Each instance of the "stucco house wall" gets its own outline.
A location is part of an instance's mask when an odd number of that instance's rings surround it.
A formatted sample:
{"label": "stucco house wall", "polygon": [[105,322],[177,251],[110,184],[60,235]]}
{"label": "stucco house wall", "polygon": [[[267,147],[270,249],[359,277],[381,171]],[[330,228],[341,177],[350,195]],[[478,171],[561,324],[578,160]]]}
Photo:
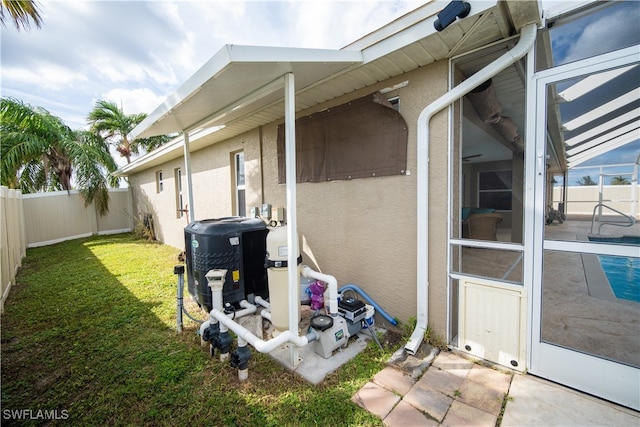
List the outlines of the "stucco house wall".
{"label": "stucco house wall", "polygon": [[[304,262],[313,268],[336,277],[340,285],[354,283],[362,288],[393,316],[404,322],[416,315],[416,151],[416,129],[418,116],[424,107],[447,91],[449,61],[441,61],[319,105],[310,110],[301,112],[302,116],[347,102],[386,87],[408,80],[408,85],[387,95],[400,97],[400,112],[408,126],[407,174],[402,175],[317,183],[302,183],[297,185],[298,230]],[[193,188],[196,220],[233,216],[233,153],[243,149],[245,157],[246,209],[266,202],[277,208],[286,206],[285,184],[278,184],[277,129],[280,120],[228,140],[191,153]],[[434,186],[430,194],[430,280],[429,297],[430,323],[435,330],[443,334],[446,326],[447,198],[448,119],[444,111],[431,121],[432,142],[430,149],[431,162],[429,179],[443,184]],[[184,167],[182,157],[130,177],[136,209],[152,210],[160,240],[181,250],[184,245],[183,229],[187,220],[176,218],[174,168]],[[163,169],[165,191],[156,194],[155,173]]]}

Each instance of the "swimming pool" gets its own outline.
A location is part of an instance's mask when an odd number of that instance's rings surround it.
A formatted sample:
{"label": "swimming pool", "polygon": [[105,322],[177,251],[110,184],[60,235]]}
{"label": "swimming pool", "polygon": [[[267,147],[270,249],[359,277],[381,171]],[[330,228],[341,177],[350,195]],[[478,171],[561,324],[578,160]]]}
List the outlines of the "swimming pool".
{"label": "swimming pool", "polygon": [[[640,258],[634,257],[609,256],[599,255],[600,264],[608,280],[612,290],[617,298],[638,302],[640,302]],[[588,240],[592,241],[622,244],[640,246],[640,236],[604,237],[598,237],[590,236]]]}

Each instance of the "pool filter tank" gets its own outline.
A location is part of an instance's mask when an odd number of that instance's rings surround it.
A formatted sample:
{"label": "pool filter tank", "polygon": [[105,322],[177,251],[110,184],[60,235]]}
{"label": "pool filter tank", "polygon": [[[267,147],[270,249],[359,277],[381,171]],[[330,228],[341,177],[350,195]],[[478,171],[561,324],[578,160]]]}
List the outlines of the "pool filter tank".
{"label": "pool filter tank", "polygon": [[[267,271],[271,317],[271,321],[275,329],[281,332],[289,329],[289,298],[293,298],[297,301],[300,301],[300,271],[296,276],[298,280],[295,286],[295,295],[289,295],[288,274],[288,259],[287,226],[270,228],[266,240],[267,247],[265,264]],[[296,255],[297,263],[293,268],[299,269],[302,260],[299,251]],[[298,306],[297,315],[299,321],[300,315],[299,304]]]}
{"label": "pool filter tank", "polygon": [[199,305],[209,312],[212,308],[211,291],[205,276],[209,270],[224,269],[228,271],[223,287],[223,303],[237,304],[245,299],[252,303],[255,296],[268,297],[267,276],[264,261],[266,250],[266,236],[268,231],[265,223],[261,219],[238,217],[226,217],[228,218],[210,219],[192,222],[184,229],[185,239],[188,290]]}

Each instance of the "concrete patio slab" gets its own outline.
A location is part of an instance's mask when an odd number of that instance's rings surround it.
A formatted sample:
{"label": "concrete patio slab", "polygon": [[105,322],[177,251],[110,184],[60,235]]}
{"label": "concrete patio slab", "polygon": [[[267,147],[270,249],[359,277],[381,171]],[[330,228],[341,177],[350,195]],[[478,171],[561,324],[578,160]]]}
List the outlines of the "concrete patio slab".
{"label": "concrete patio slab", "polygon": [[497,416],[483,411],[458,401],[454,401],[451,406],[443,422],[443,425],[448,426],[455,426],[494,427],[496,424]]}
{"label": "concrete patio slab", "polygon": [[479,383],[466,379],[460,388],[459,395],[455,397],[455,399],[470,406],[478,409],[493,415],[498,416],[500,412],[505,393],[500,393],[491,387],[484,383]]}
{"label": "concrete patio slab", "polygon": [[418,382],[404,397],[403,400],[408,403],[437,420],[442,421],[453,401],[451,397],[447,396],[439,391],[431,388],[422,383]]}
{"label": "concrete patio slab", "polygon": [[422,426],[426,427],[439,425],[437,421],[431,419],[423,413],[405,401],[400,401],[384,420],[384,424],[389,427],[409,427]]}
{"label": "concrete patio slab", "polygon": [[473,368],[474,364],[473,362],[458,355],[452,352],[441,352],[431,366],[441,369],[454,375],[460,376],[464,378],[468,375],[469,371]]}
{"label": "concrete patio slab", "polygon": [[372,382],[369,382],[364,386],[352,397],[352,401],[368,411],[382,419],[386,417],[400,400],[400,397],[392,392]]}
{"label": "concrete patio slab", "polygon": [[416,382],[415,380],[403,372],[392,367],[388,366],[374,376],[374,382],[400,395],[406,394]]}
{"label": "concrete patio slab", "polygon": [[325,359],[314,351],[313,345],[308,345],[299,349],[299,353],[300,363],[295,367],[290,364],[290,354],[288,344],[285,344],[268,354],[287,369],[294,372],[313,384],[319,384],[325,379],[327,375],[335,371],[366,348],[369,338],[363,334],[359,334],[358,337],[351,338],[347,347],[335,350],[330,358]]}
{"label": "concrete patio slab", "polygon": [[544,380],[528,375],[515,375],[510,388],[509,395],[501,425],[505,427],[514,426],[538,426],[542,425],[559,426],[640,426],[640,413]]}
{"label": "concrete patio slab", "polygon": [[438,390],[444,394],[453,397],[458,389],[459,390],[465,380],[465,378],[434,367],[434,368],[428,370],[419,381],[432,389]]}

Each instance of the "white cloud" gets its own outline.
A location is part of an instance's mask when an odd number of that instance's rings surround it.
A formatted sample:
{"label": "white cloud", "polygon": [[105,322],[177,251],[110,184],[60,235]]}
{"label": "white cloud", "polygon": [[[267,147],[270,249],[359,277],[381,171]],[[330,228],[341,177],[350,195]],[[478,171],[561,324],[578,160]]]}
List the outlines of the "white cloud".
{"label": "white cloud", "polygon": [[101,99],[111,101],[122,107],[125,114],[150,113],[162,102],[164,101],[164,97],[157,95],[147,88],[128,89],[120,88],[116,88],[102,94]]}
{"label": "white cloud", "polygon": [[[585,26],[567,25],[554,30],[558,34],[556,43],[559,50],[566,49],[566,57],[562,58],[562,62],[569,62],[618,49],[624,46],[629,46],[640,42],[640,28],[637,24],[638,14],[640,7],[638,2],[624,2],[607,8],[594,15],[583,18]],[[619,31],[623,27],[626,31]]]}
{"label": "white cloud", "polygon": [[87,76],[82,73],[61,66],[57,64],[39,64],[33,68],[7,67],[2,69],[2,74],[3,80],[13,81],[39,88],[47,91],[56,92],[62,91],[71,85],[88,81]]}
{"label": "white cloud", "polygon": [[241,44],[290,47],[339,48],[420,5],[423,1],[382,0],[378,1],[231,1],[46,1],[42,2],[43,27],[17,33],[12,27],[1,29],[2,93],[20,97],[23,101],[46,108],[66,121],[72,127],[84,126],[84,119],[98,98],[109,97],[122,102],[128,112],[150,112],[226,44]]}

